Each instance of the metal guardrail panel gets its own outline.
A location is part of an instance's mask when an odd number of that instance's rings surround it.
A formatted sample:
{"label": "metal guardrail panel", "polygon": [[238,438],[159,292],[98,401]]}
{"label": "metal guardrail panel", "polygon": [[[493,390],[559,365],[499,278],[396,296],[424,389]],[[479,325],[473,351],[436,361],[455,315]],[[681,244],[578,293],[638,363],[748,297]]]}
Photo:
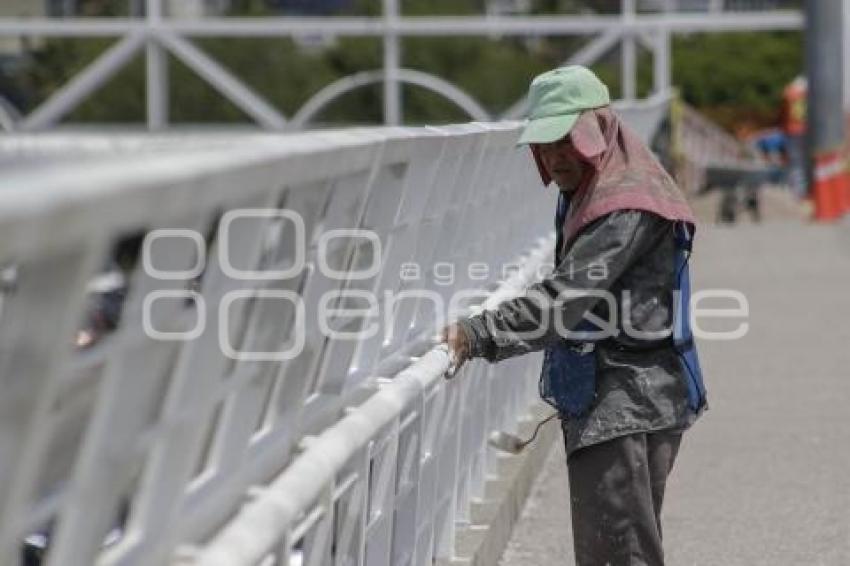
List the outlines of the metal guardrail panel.
{"label": "metal guardrail panel", "polygon": [[[270,137],[237,144],[211,143],[189,150],[176,141],[166,151],[136,152],[11,172],[0,195],[0,264],[17,272],[1,296],[0,331],[3,389],[0,479],[0,564],[15,564],[23,538],[36,531],[50,536],[49,564],[166,564],[209,537],[243,504],[249,487],[266,483],[293,461],[309,420],[338,420],[344,405],[375,390],[377,369],[409,364],[408,349],[432,331],[456,290],[491,287],[504,277],[498,267],[534,245],[549,225],[536,221],[552,207],[552,195],[540,189],[527,155],[513,147],[519,125],[471,125],[438,129],[365,130]],[[484,432],[515,420],[534,390],[503,368],[471,367],[469,379],[445,385],[435,378],[413,405],[401,407],[332,472],[333,481],[317,486],[318,507],[303,508],[281,534],[289,542],[282,552],[304,552],[304,560],[327,564],[331,535],[340,561],[344,550],[357,563],[420,563],[450,553],[453,526],[471,496],[481,492],[488,459]],[[145,236],[141,260],[124,274],[128,283],[118,327],[88,350],[73,347],[75,331],[89,308],[89,281],[101,271],[117,241],[130,235]],[[326,292],[411,295],[378,310],[390,322],[373,336],[354,342],[328,337],[314,316]],[[231,359],[221,344],[255,350],[296,343],[303,336],[304,350],[289,360]],[[479,281],[462,272],[472,258],[481,259],[491,272]],[[351,227],[376,235],[380,248],[367,238],[328,237]],[[329,319],[332,330],[356,330],[358,325],[339,315]],[[418,278],[400,278],[400,267],[415,260],[422,271]],[[296,298],[310,315],[299,318],[297,307],[259,298]],[[457,267],[451,282],[438,279],[440,262]],[[176,332],[170,340],[154,339],[143,323],[165,336]],[[120,524],[107,548],[103,539]]]}
{"label": "metal guardrail panel", "polygon": [[678,101],[674,108],[673,144],[678,162],[677,167],[677,179],[687,194],[694,194],[712,184],[734,187],[740,184],[759,184],[767,175],[767,164],[755,149],[742,142],[685,104]]}
{"label": "metal guardrail panel", "polygon": [[638,135],[642,141],[649,144],[665,118],[669,114],[670,108],[671,96],[669,92],[665,92],[653,96],[647,99],[638,101],[616,101],[612,104],[620,116]]}

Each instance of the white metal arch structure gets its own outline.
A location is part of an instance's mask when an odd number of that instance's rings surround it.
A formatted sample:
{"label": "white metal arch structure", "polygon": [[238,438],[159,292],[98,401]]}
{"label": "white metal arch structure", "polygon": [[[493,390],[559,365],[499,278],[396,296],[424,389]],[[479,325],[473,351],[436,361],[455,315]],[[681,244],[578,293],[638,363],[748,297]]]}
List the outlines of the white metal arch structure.
{"label": "white metal arch structure", "polygon": [[[44,130],[52,127],[143,49],[146,55],[146,77],[147,127],[155,131],[169,126],[167,54],[173,54],[264,129],[281,130],[288,128],[286,116],[222,65],[191,42],[192,37],[287,37],[309,35],[383,38],[384,50],[384,124],[399,125],[401,116],[400,81],[401,40],[405,37],[477,36],[525,36],[594,35],[598,36],[574,56],[575,63],[590,64],[617,42],[622,42],[622,97],[625,101],[636,98],[637,43],[653,51],[654,94],[665,92],[670,88],[670,36],[675,33],[800,29],[804,20],[798,10],[775,10],[775,1],[736,2],[732,11],[725,2],[706,0],[683,3],[660,0],[623,0],[620,15],[551,14],[535,16],[487,16],[412,17],[399,14],[398,0],[384,0],[382,17],[168,18],[163,12],[163,0],[146,0],[146,18],[85,18],[47,19],[0,18],[0,37],[27,35],[91,37],[118,37],[116,44],[68,82],[31,114],[21,119],[18,130]],[[520,118],[525,104],[520,100],[503,117]],[[682,13],[675,10],[686,5],[708,11],[703,13]],[[845,0],[845,24],[850,26],[850,0]],[[463,106],[473,108],[466,100]]]}
{"label": "white metal arch structure", "polygon": [[[290,126],[295,129],[304,129],[325,108],[332,102],[343,95],[356,89],[369,85],[384,82],[386,73],[382,70],[375,70],[362,72],[342,78],[325,87],[310,98],[296,113],[290,120]],[[473,121],[487,121],[491,118],[488,112],[469,95],[457,86],[431,74],[411,69],[398,69],[395,74],[398,81],[419,86],[436,93],[442,96],[462,109]]]}

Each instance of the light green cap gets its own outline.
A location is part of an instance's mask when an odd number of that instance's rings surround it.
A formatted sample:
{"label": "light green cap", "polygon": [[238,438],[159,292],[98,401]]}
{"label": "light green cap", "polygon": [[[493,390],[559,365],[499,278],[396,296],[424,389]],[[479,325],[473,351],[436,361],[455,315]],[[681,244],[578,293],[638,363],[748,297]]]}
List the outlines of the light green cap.
{"label": "light green cap", "polygon": [[583,111],[609,105],[610,99],[608,89],[592,71],[583,66],[574,65],[557,68],[539,75],[531,82],[528,96],[530,109],[529,120],[517,144],[548,143],[556,141],[568,134]]}

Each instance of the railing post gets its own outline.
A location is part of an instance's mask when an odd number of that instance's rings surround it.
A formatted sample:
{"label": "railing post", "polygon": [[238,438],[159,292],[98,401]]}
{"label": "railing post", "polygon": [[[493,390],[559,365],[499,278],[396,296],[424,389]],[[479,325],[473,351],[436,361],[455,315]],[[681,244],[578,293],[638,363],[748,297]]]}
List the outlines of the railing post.
{"label": "railing post", "polygon": [[383,41],[384,45],[384,121],[386,125],[398,125],[401,121],[401,96],[400,83],[398,79],[398,72],[400,65],[400,41],[395,27],[398,19],[398,0],[383,0],[383,8],[384,22],[386,27]]}
{"label": "railing post", "polygon": [[653,62],[654,92],[658,94],[666,92],[670,89],[671,79],[670,33],[668,28],[663,24],[656,29]]}
{"label": "railing post", "polygon": [[146,0],[146,17],[148,25],[148,31],[146,49],[146,92],[147,124],[149,130],[159,130],[167,127],[169,110],[168,105],[168,68],[167,53],[157,42],[157,32],[162,19],[162,0]]}
{"label": "railing post", "polygon": [[623,29],[621,68],[621,97],[626,101],[634,100],[636,96],[636,44],[634,30],[630,25],[634,23],[635,11],[635,0],[621,0]]}

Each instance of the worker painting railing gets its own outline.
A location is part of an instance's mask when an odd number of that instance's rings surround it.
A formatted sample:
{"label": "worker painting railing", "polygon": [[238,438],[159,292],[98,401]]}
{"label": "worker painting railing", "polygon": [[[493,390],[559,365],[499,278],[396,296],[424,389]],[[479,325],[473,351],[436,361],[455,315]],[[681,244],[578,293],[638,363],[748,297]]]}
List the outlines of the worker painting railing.
{"label": "worker painting railing", "polygon": [[468,519],[469,499],[479,496],[496,458],[484,442],[491,429],[511,430],[536,393],[535,355],[497,366],[470,365],[463,380],[443,381],[447,355],[431,339],[446,317],[462,312],[495,291],[489,300],[520,291],[547,261],[554,194],[542,190],[527,154],[514,148],[517,123],[432,128],[363,130],[247,138],[206,144],[165,143],[158,151],[93,154],[84,158],[10,169],[0,193],[0,359],[4,393],[0,401],[0,565],[17,564],[25,539],[32,553],[45,546],[47,565],[208,563],[286,564],[289,556],[301,556],[305,563],[423,564],[451,554],[455,524]]}

